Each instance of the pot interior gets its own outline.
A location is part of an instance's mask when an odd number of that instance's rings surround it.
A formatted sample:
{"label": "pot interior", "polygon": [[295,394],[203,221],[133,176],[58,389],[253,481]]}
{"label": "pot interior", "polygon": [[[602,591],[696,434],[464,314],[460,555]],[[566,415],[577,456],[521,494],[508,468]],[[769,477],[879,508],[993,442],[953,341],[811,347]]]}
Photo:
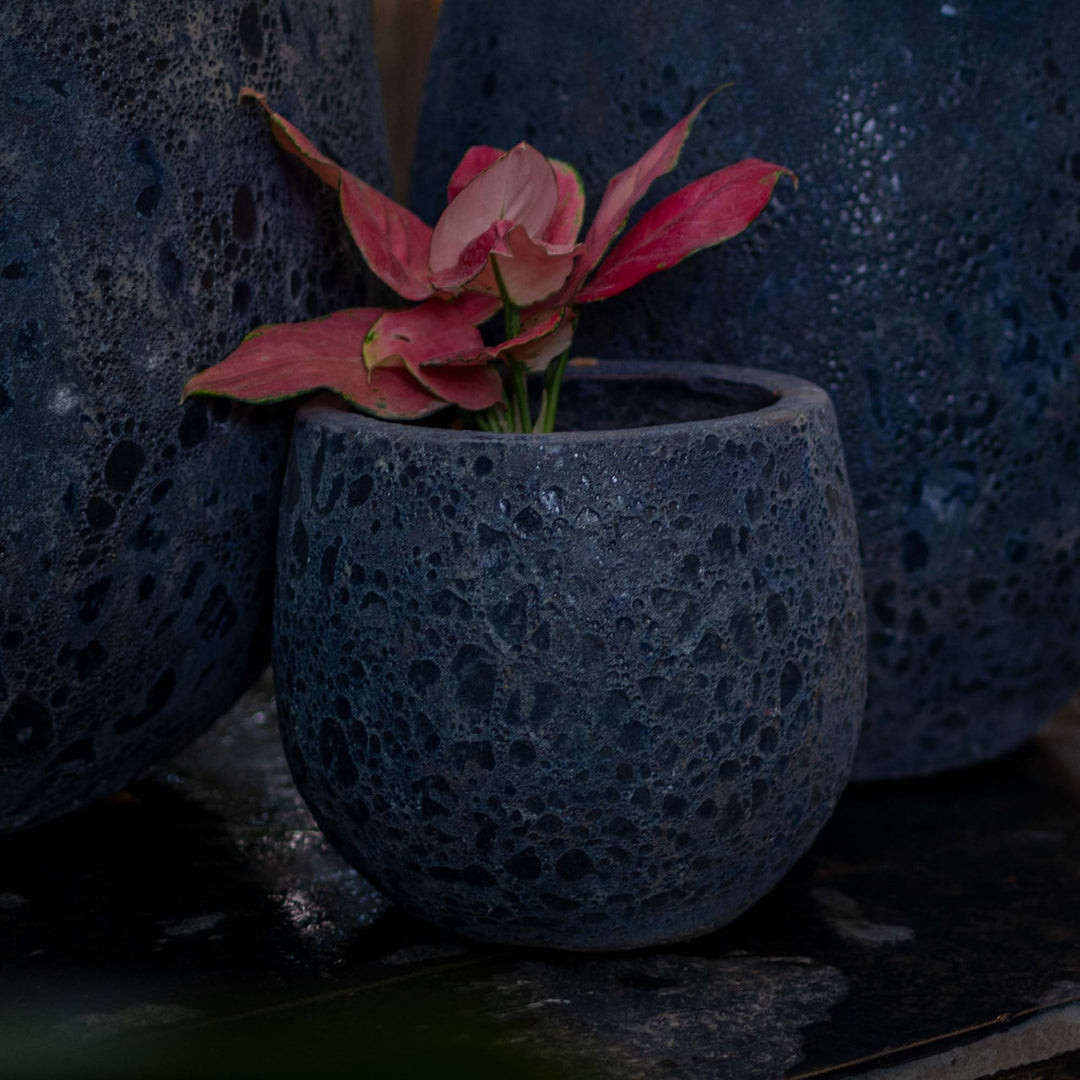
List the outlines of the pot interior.
{"label": "pot interior", "polygon": [[617,430],[722,418],[763,409],[775,403],[779,395],[765,387],[706,376],[690,378],[673,373],[668,375],[629,376],[570,369],[560,394],[556,429],[562,431]]}

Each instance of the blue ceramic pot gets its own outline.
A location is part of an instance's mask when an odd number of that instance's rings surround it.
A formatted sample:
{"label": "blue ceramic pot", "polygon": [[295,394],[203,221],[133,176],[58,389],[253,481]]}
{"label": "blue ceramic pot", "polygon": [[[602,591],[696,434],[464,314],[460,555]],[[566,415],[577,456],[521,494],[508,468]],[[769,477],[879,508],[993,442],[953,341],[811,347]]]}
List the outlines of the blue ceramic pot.
{"label": "blue ceramic pot", "polygon": [[224,5],[214,0],[88,0],[76,6],[46,0],[8,5],[0,46],[0,122],[11,138],[4,157],[0,236],[0,739],[0,832],[42,820],[123,786],[140,768],[197,734],[230,704],[268,660],[273,541],[290,416],[282,411],[256,414],[221,403],[178,405],[181,388],[193,372],[220,359],[257,323],[296,320],[355,300],[355,270],[332,196],[276,147],[260,110],[237,103],[238,88],[251,83],[321,143],[383,181],[382,124],[365,6],[332,0],[316,9],[293,3]]}
{"label": "blue ceramic pot", "polygon": [[809,845],[828,817],[849,775],[864,704],[865,638],[855,523],[832,405],[817,386],[769,373],[702,365],[615,364],[572,371],[560,414],[575,429],[599,416],[613,429],[529,437],[389,424],[316,402],[301,409],[294,432],[279,531],[274,660],[283,738],[297,784],[326,833],[353,864],[406,909],[449,930],[490,941],[580,949],[625,948],[692,937],[730,921],[773,886]]}
{"label": "blue ceramic pot", "polygon": [[578,345],[594,355],[688,359],[784,368],[824,386],[836,405],[862,537],[869,626],[869,704],[855,775],[864,778],[926,774],[997,756],[1030,736],[1080,685],[1080,375],[1075,354],[1080,285],[1080,150],[1075,128],[1080,91],[1080,23],[1075,6],[1051,0],[859,4],[844,0],[737,2],[733,0],[552,0],[543,4],[507,4],[498,0],[445,0],[421,119],[413,187],[418,210],[433,217],[445,202],[445,183],[463,150],[472,143],[510,146],[522,139],[581,167],[592,211],[609,176],[630,164],[713,87],[731,82],[700,115],[673,179],[661,181],[645,205],[681,184],[746,156],[764,157],[795,169],[801,187],[780,184],[768,212],[744,235],[583,313]]}

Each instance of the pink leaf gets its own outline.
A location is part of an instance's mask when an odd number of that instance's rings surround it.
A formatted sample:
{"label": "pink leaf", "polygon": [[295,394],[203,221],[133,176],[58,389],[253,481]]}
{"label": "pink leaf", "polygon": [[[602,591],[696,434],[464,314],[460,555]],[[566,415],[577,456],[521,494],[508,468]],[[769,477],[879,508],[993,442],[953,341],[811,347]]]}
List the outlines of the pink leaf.
{"label": "pink leaf", "polygon": [[516,336],[486,351],[486,355],[494,359],[500,359],[512,352],[516,354],[521,347],[528,346],[554,333],[565,320],[567,308],[551,309],[536,308],[531,312],[524,314],[522,331]]}
{"label": "pink leaf", "polygon": [[711,92],[685,117],[676,124],[633,165],[612,177],[606,187],[602,200],[585,239],[585,249],[566,291],[565,299],[569,298],[588,272],[596,266],[612,242],[625,226],[628,215],[633,207],[644,195],[654,180],[674,168],[693,123],[698,114],[711,97]]}
{"label": "pink leaf", "polygon": [[274,137],[286,151],[301,160],[328,184],[338,190],[342,212],[351,234],[365,260],[377,276],[402,296],[414,300],[426,300],[434,291],[429,281],[428,260],[432,229],[416,216],[339,166],[320,152],[294,125],[268,107],[265,96],[245,87],[241,92],[241,98],[255,100],[268,115]]}
{"label": "pink leaf", "polygon": [[498,290],[489,265],[489,259],[493,248],[504,248],[504,238],[514,226],[511,221],[499,220],[491,223],[482,233],[467,244],[461,251],[455,265],[433,272],[432,283],[437,289],[447,291],[458,290],[471,283],[473,289],[497,296]]}
{"label": "pink leaf", "polygon": [[505,220],[495,222],[463,250],[456,266],[433,274],[433,284],[440,290],[467,289],[496,296],[500,294],[491,263],[492,256],[499,256],[498,266],[510,299],[519,306],[527,306],[548,298],[560,289],[572,270],[575,256],[581,249],[581,245],[553,245],[530,237],[525,227]]}
{"label": "pink leaf", "polygon": [[[555,245],[573,244],[577,239],[584,215],[585,202],[584,188],[580,175],[572,165],[549,157],[548,162],[554,171],[558,187],[558,200],[552,218],[540,239]],[[506,153],[502,150],[487,146],[474,146],[468,150],[452,176],[447,188],[448,204],[476,176]]]}
{"label": "pink leaf", "polygon": [[428,257],[432,229],[411,212],[352,175],[342,172],[340,198],[342,212],[351,233],[365,260],[376,275],[403,298],[422,301],[434,293],[428,268]]}
{"label": "pink leaf", "polygon": [[460,293],[444,301],[456,314],[461,320],[475,326],[479,326],[493,316],[502,306],[499,297],[470,291]]}
{"label": "pink leaf", "polygon": [[485,350],[484,354],[485,359],[505,360],[512,356],[532,371],[543,370],[550,361],[568,348],[572,339],[576,314],[565,308],[554,309],[537,307],[523,314],[523,329],[517,336],[491,349]]}
{"label": "pink leaf", "polygon": [[363,362],[372,371],[396,358],[400,359],[417,378],[420,366],[427,363],[442,363],[478,356],[483,350],[483,342],[479,332],[453,305],[439,299],[432,299],[414,308],[388,311],[377,320],[367,333],[363,343]]}
{"label": "pink leaf", "polygon": [[499,373],[488,363],[452,362],[445,364],[424,364],[415,374],[415,378],[427,389],[446,401],[471,411],[478,411],[488,408],[503,399],[503,384]]}
{"label": "pink leaf", "polygon": [[467,319],[475,303],[432,299],[417,307],[383,314],[367,333],[363,348],[365,364],[376,374],[387,366],[403,365],[418,383],[441,398],[469,410],[483,410],[503,398],[501,377],[487,362],[492,358],[485,349],[479,333]]}
{"label": "pink leaf", "polygon": [[[530,371],[543,371],[551,361],[560,355],[570,347],[574,335],[576,316],[565,308],[556,312],[558,319],[553,328],[535,336],[531,339],[508,350],[516,361],[520,362]],[[532,329],[535,335],[537,328],[550,326],[550,316],[541,320],[537,318],[537,325]]]}
{"label": "pink leaf", "polygon": [[303,160],[327,185],[338,189],[342,168],[325,156],[290,122],[275,112],[268,106],[266,96],[246,86],[240,90],[240,100],[253,100],[263,109],[270,121],[272,133],[275,139],[285,151]]}
{"label": "pink leaf", "polygon": [[559,201],[559,190],[554,171],[543,155],[525,143],[521,143],[481,172],[462,188],[441,216],[432,233],[429,260],[431,271],[437,281],[441,272],[449,271],[458,265],[465,250],[479,237],[485,234],[494,223],[502,221],[523,226],[531,236],[541,237],[549,224]]}
{"label": "pink leaf", "polygon": [[795,176],[786,168],[756,159],[747,159],[706,176],[686,186],[651,208],[622,239],[577,296],[579,302],[598,301],[624,291],[651,274],[676,264],[695,252],[720,243],[743,231],[765,209],[780,175]]}
{"label": "pink leaf", "polygon": [[416,381],[404,367],[389,366],[373,373],[356,376],[349,372],[346,383],[340,386],[328,383],[327,388],[338,393],[362,411],[384,419],[399,420],[411,420],[425,417],[446,407],[449,402],[433,395]]}
{"label": "pink leaf", "polygon": [[584,187],[579,172],[572,166],[556,159],[548,158],[556,176],[559,196],[557,205],[551,220],[541,239],[551,244],[566,245],[575,243],[583,220],[585,205]]}
{"label": "pink leaf", "polygon": [[[563,286],[573,269],[575,257],[581,250],[581,245],[556,245],[532,239],[524,227],[517,225],[511,229],[491,248],[491,254],[498,257],[498,266],[508,296],[519,307],[532,305],[551,297]],[[474,287],[486,288],[486,282],[480,280]]]}
{"label": "pink leaf", "polygon": [[468,149],[449,180],[447,191],[447,199],[448,205],[468,183],[507,152],[490,146],[477,145]]}
{"label": "pink leaf", "polygon": [[438,410],[447,404],[419,385],[404,367],[389,367],[373,374],[370,379],[360,356],[364,335],[384,312],[380,307],[341,310],[328,317],[297,324],[272,325],[259,328],[248,335],[237,349],[224,360],[190,379],[182,392],[184,398],[196,394],[223,396],[256,404],[278,401],[321,389],[334,391],[363,411],[389,419],[416,419]]}

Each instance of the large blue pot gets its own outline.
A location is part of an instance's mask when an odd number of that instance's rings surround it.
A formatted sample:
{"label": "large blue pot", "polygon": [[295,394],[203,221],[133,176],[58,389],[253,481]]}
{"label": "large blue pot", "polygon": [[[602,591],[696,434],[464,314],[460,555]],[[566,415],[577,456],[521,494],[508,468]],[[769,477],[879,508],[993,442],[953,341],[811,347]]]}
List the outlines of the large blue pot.
{"label": "large blue pot", "polygon": [[805,3],[630,0],[509,5],[490,0],[447,0],[428,82],[414,181],[416,205],[432,219],[442,204],[449,171],[470,142],[509,146],[522,139],[581,166],[594,210],[607,177],[629,164],[712,87],[732,81],[699,119],[674,178],[657,186],[664,191],[744,156],[766,157],[798,171],[799,191],[781,184],[770,208],[749,233],[582,315],[579,349],[604,356],[669,357],[782,368],[825,385],[837,406],[863,543],[870,635],[870,697],[855,775],[864,778],[930,773],[998,755],[1021,742],[1063,705],[1080,681],[1080,435],[1080,379],[1074,355],[1080,275],[1079,17],[1075,6],[1043,0],[869,5],[833,0]]}
{"label": "large blue pot", "polygon": [[76,5],[46,1],[9,5],[0,37],[0,120],[7,146],[0,160],[0,606],[0,832],[39,821],[118,788],[150,761],[194,736],[228,706],[266,662],[278,488],[287,444],[289,415],[177,402],[186,378],[224,355],[258,322],[298,320],[357,299],[356,270],[330,194],[276,148],[261,112],[236,102],[240,86],[251,83],[316,139],[374,182],[386,180],[382,123],[365,6],[336,0],[321,4],[91,0]]}

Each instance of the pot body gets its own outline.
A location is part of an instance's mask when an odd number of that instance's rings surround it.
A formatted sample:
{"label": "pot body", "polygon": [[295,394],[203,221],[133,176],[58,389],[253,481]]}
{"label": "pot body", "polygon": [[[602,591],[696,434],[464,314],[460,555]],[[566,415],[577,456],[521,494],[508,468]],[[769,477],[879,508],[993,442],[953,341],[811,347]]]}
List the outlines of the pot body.
{"label": "pot body", "polygon": [[298,413],[282,503],[275,615],[275,674],[286,751],[298,785],[329,837],[361,871],[407,909],[446,928],[485,940],[581,949],[632,947],[695,936],[731,920],[778,881],[822,827],[848,777],[864,703],[864,630],[856,536],[841,450],[829,398],[812,384],[767,373],[700,365],[623,365],[574,372],[560,414],[662,420],[711,417],[641,428],[522,437],[387,424],[316,403]]}
{"label": "pot body", "polygon": [[787,164],[801,177],[798,192],[781,183],[764,217],[739,239],[657,276],[624,296],[584,309],[577,344],[586,354],[704,360],[784,368],[825,386],[837,406],[863,542],[870,648],[868,713],[854,775],[865,779],[931,773],[999,755],[1022,741],[1059,709],[1080,684],[1080,452],[1080,379],[1074,355],[1080,278],[1080,148],[1076,140],[1076,103],[1080,98],[1080,23],[1073,6],[1051,1],[861,5],[840,0],[744,5],[725,0],[607,0],[511,6],[488,0],[445,0],[419,133],[413,193],[422,212],[433,213],[445,203],[445,180],[468,144],[512,145],[521,139],[580,167],[594,210],[608,178],[631,163],[712,87],[729,82],[698,118],[674,176],[681,184],[746,156]]}
{"label": "pot body", "polygon": [[295,4],[92,0],[78,4],[14,0],[0,39],[0,120],[12,136],[0,164],[0,632],[0,832],[42,820],[122,786],[142,767],[199,732],[225,709],[267,662],[276,506],[291,416],[196,402],[179,408],[180,389],[193,372],[220,359],[257,323],[298,320],[355,299],[355,270],[332,200],[278,149],[259,110],[237,103],[244,83],[269,92],[273,104],[377,183],[385,179],[381,114],[364,6],[333,0],[316,10]]}

